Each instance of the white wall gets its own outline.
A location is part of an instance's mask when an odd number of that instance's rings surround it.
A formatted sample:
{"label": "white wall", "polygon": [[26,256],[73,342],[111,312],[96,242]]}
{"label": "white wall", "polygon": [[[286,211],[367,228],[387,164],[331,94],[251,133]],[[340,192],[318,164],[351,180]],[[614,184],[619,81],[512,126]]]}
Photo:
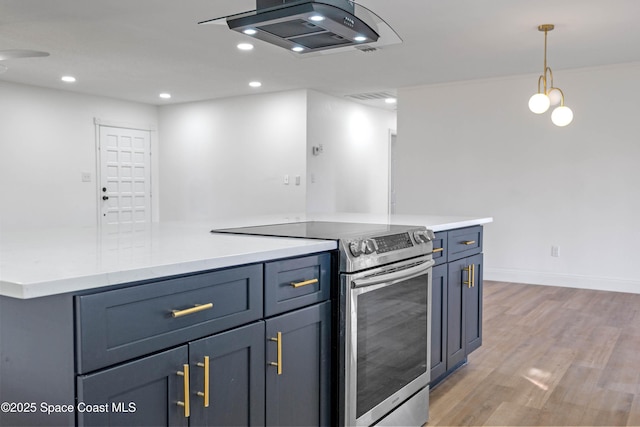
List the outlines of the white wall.
{"label": "white wall", "polygon": [[[153,106],[84,95],[5,82],[0,82],[0,226],[9,228],[78,225],[95,225],[97,220],[96,145],[94,117],[109,122],[133,124],[157,128],[157,109]],[[91,172],[91,182],[81,182],[81,172]],[[157,135],[152,132],[152,152],[157,150]],[[153,205],[152,212],[157,215],[157,205]],[[153,165],[153,173],[157,172],[157,165]]]}
{"label": "white wall", "polygon": [[[307,211],[313,213],[346,212],[388,213],[389,148],[389,132],[396,129],[396,112],[367,106],[309,90],[308,102],[307,167]],[[323,145],[323,152],[315,157],[312,153],[311,146]]]}
{"label": "white wall", "polygon": [[[291,212],[304,212],[306,193],[304,180],[306,169],[306,90],[230,98],[193,103],[160,107],[160,132],[162,136],[160,153],[162,197],[161,202],[161,220],[201,220]],[[284,185],[284,175],[290,175],[290,185]],[[301,176],[301,185],[295,185],[295,176]]]}
{"label": "white wall", "polygon": [[[388,169],[388,130],[395,127],[395,113],[306,90],[232,98],[160,107],[10,83],[0,82],[0,227],[95,225],[97,220],[96,143],[94,117],[110,124],[135,125],[159,130],[152,133],[153,220],[203,220],[238,216],[305,211],[308,204],[312,212],[341,211],[386,212]],[[320,157],[311,156],[311,144],[321,144],[326,148]],[[82,171],[91,173],[92,182],[81,182]],[[306,182],[312,170],[318,180],[314,185]],[[284,175],[290,175],[290,185],[283,185]],[[301,176],[300,185],[295,184],[295,176]]]}
{"label": "white wall", "polygon": [[[564,129],[552,125],[549,112],[540,117],[528,111],[527,100],[536,89],[537,75],[403,89],[399,91],[398,132],[398,183],[397,206],[399,213],[426,213],[493,216],[495,222],[485,227],[485,278],[497,280],[640,292],[640,278],[637,271],[640,235],[640,166],[640,125],[637,95],[640,91],[640,63],[605,68],[555,71],[555,83],[565,92],[566,104],[574,110],[575,121]],[[551,257],[551,245],[560,246],[560,258]],[[416,197],[416,188],[426,197]]]}

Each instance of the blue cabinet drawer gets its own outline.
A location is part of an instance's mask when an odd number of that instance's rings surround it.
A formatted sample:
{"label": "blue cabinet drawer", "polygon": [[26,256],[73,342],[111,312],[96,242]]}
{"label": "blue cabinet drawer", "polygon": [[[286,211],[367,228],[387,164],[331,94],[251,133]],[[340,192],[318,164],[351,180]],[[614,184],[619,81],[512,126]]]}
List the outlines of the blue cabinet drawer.
{"label": "blue cabinet drawer", "polygon": [[474,227],[461,228],[448,231],[448,262],[453,261],[482,252],[482,248],[483,230],[482,226],[472,226]]}
{"label": "blue cabinet drawer", "polygon": [[447,231],[435,233],[435,238],[433,241],[433,259],[436,265],[438,265],[446,263],[448,258]]}
{"label": "blue cabinet drawer", "polygon": [[160,350],[253,321],[263,317],[263,270],[260,264],[187,276],[90,295],[76,296],[77,371],[84,373]]}
{"label": "blue cabinet drawer", "polygon": [[331,276],[331,253],[322,254],[266,263],[265,268],[265,316],[270,316],[327,300],[330,296]]}

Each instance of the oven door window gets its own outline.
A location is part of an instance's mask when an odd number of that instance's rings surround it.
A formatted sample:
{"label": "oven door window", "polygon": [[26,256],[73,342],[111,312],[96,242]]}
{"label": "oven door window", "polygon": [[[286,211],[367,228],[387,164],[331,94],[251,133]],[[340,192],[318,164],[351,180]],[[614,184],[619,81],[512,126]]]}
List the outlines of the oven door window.
{"label": "oven door window", "polygon": [[426,274],[381,288],[376,286],[374,290],[359,294],[357,298],[357,403],[356,410],[358,418],[369,411],[384,400],[420,376],[427,372],[427,321],[428,275]]}

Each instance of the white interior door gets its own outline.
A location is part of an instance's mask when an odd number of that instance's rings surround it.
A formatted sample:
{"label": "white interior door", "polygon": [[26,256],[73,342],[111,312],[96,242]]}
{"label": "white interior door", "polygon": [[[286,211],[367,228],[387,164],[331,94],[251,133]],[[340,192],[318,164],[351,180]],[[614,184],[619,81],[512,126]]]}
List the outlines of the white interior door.
{"label": "white interior door", "polygon": [[151,222],[151,156],[150,132],[148,131],[107,126],[99,126],[99,143],[100,185],[98,199],[101,222],[102,226],[145,224]]}

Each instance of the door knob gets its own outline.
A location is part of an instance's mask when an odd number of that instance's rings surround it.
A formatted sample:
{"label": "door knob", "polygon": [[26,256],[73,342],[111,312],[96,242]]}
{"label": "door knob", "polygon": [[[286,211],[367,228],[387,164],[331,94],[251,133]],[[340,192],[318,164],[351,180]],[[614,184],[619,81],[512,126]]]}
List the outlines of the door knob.
{"label": "door knob", "polygon": [[109,199],[109,197],[105,195],[106,196],[104,196],[101,198],[105,201]]}

